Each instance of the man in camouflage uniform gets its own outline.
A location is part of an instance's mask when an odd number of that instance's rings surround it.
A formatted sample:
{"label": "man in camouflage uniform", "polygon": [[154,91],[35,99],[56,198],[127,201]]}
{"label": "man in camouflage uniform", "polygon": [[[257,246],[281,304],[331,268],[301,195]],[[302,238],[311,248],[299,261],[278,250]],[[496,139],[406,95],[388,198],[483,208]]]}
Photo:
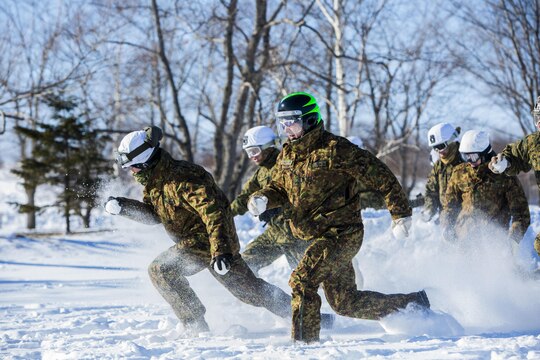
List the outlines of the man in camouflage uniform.
{"label": "man in camouflage uniform", "polygon": [[130,168],[136,180],[144,186],[142,202],[136,200],[119,197],[110,197],[106,205],[106,210],[111,213],[121,215],[146,224],[162,224],[175,244],[156,258],[149,267],[149,274],[154,285],[169,304],[189,332],[196,333],[208,331],[208,326],[204,318],[205,308],[188,283],[187,277],[206,269],[238,299],[253,306],[264,307],[280,317],[288,317],[291,313],[289,306],[291,298],[280,289],[256,277],[239,254],[239,244],[229,203],[225,195],[218,187],[210,174],[198,165],[185,161],[175,160],[164,150],[159,147],[162,130],[154,126],[141,131],[135,131],[125,136],[119,147],[117,161],[124,168]]}
{"label": "man in camouflage uniform", "polygon": [[[448,183],[441,221],[444,229],[443,233],[448,240],[472,240],[485,233],[485,229],[494,225],[506,230],[511,219],[512,223],[508,232],[509,239],[514,240],[511,244],[515,247],[521,240],[530,223],[530,215],[527,201],[522,186],[517,178],[492,173],[488,168],[488,162],[494,154],[489,141],[489,136],[486,132],[472,130],[465,133],[459,148],[461,154],[466,162],[455,167]],[[490,231],[488,235],[492,236],[494,232]]]}
{"label": "man in camouflage uniform", "polygon": [[[269,265],[284,254],[289,264],[293,269],[297,265],[307,247],[307,243],[294,238],[287,223],[285,222],[283,212],[281,208],[264,211],[258,218],[266,223],[264,232],[248,244],[241,256],[244,260],[255,273],[260,269]],[[270,128],[265,126],[258,126],[248,130],[243,139],[243,148],[251,159],[258,167],[256,171],[244,185],[241,192],[231,204],[233,216],[245,214],[248,210],[247,205],[249,197],[257,191],[265,187],[269,182],[279,151],[275,146],[276,136]]]}
{"label": "man in camouflage uniform", "polygon": [[[538,186],[540,192],[540,132],[537,131],[514,143],[507,145],[501,153],[491,159],[490,168],[494,173],[498,174],[503,173],[507,175],[514,176],[522,172],[526,172],[534,170]],[[538,97],[536,104],[532,112],[534,123],[538,130],[540,130],[540,97]],[[534,248],[540,257],[540,234],[537,234],[534,244]]]}
{"label": "man in camouflage uniform", "polygon": [[424,208],[422,212],[422,219],[426,222],[430,220],[441,210],[448,182],[454,168],[463,162],[459,153],[459,142],[457,140],[460,132],[460,128],[455,129],[450,123],[440,123],[431,128],[428,133],[428,142],[434,151],[438,153],[439,157],[435,162],[427,180],[424,199]]}
{"label": "man in camouflage uniform", "polygon": [[388,168],[372,154],[353,145],[346,139],[332,134],[324,130],[319,108],[315,99],[308,93],[292,93],[280,101],[277,114],[279,125],[289,138],[276,162],[276,168],[268,185],[251,196],[248,202],[248,209],[255,216],[267,210],[286,205],[292,206],[290,225],[294,236],[310,243],[303,257],[289,279],[293,294],[292,307],[293,314],[292,339],[306,342],[317,341],[319,337],[321,300],[317,292],[321,283],[330,306],[339,314],[359,318],[377,320],[411,303],[429,307],[429,302],[424,291],[415,293],[386,295],[378,292],[357,290],[352,260],[359,250],[363,240],[363,226],[361,217],[358,184],[363,184],[383,194],[393,219],[393,231],[398,236],[408,236],[411,223],[411,211],[406,197],[398,181]]}

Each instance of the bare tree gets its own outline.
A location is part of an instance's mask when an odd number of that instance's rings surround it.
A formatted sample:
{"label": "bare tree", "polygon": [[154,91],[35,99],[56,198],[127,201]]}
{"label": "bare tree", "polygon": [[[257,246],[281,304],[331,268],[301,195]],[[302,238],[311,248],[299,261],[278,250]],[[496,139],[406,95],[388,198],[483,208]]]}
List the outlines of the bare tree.
{"label": "bare tree", "polygon": [[490,102],[511,113],[513,119],[524,134],[534,131],[534,125],[531,119],[530,112],[540,91],[540,2],[536,0],[486,0],[481,2],[472,2],[454,1],[451,11],[456,14],[468,27],[464,28],[462,40],[455,41],[456,46],[455,56],[464,60],[463,67],[477,79],[481,81],[487,91],[480,89],[493,100]]}
{"label": "bare tree", "polygon": [[[80,57],[65,57],[68,44],[65,30],[68,26],[69,18],[65,17],[68,7],[60,6],[55,8],[41,2],[28,1],[14,2],[16,1],[3,2],[0,8],[0,18],[5,25],[4,41],[9,41],[9,45],[4,50],[2,59],[13,59],[1,62],[3,76],[0,82],[0,107],[8,119],[12,119],[16,125],[22,125],[33,128],[36,120],[42,117],[41,108],[41,98],[55,91],[65,89],[73,80],[81,75],[82,65],[88,53]],[[19,137],[21,159],[26,159],[29,155],[34,146],[34,142],[23,137]],[[27,198],[27,203],[30,207],[35,208],[36,183],[23,184]],[[34,211],[27,213],[27,228],[36,228],[36,215]]]}

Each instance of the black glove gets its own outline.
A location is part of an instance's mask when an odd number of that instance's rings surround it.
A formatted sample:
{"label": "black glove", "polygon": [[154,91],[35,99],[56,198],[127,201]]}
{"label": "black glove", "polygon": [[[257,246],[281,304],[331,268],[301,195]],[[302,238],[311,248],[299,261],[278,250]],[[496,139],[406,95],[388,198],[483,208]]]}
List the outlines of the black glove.
{"label": "black glove", "polygon": [[282,213],[282,208],[272,208],[274,209],[269,209],[265,211],[261,214],[258,216],[259,220],[265,222],[265,223],[269,223],[273,218],[281,213]]}
{"label": "black glove", "polygon": [[232,264],[233,260],[233,255],[229,253],[226,254],[218,255],[212,258],[210,265],[215,271],[219,273],[218,270],[221,271],[225,271],[225,273],[229,270]]}

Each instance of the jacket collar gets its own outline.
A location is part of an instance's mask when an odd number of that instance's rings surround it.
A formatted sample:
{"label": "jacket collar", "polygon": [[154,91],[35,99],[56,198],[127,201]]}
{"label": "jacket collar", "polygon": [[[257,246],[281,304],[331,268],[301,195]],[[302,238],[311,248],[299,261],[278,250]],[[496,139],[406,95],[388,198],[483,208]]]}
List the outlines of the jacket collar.
{"label": "jacket collar", "polygon": [[304,152],[314,147],[320,141],[325,131],[322,122],[313,129],[301,137],[300,139],[293,141],[288,140],[285,145],[289,146],[293,152]]}
{"label": "jacket collar", "polygon": [[265,158],[261,163],[259,166],[262,167],[269,169],[273,167],[279,154],[279,150],[275,147],[267,148],[268,152]]}

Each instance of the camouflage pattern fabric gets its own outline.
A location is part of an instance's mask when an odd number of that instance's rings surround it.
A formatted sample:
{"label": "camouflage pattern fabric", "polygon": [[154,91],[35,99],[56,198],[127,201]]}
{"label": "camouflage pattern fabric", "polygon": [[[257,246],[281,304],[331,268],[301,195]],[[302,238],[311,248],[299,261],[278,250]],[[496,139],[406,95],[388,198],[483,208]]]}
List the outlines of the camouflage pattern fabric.
{"label": "camouflage pattern fabric", "polygon": [[493,173],[489,170],[487,162],[475,168],[465,163],[456,166],[448,184],[441,221],[444,228],[454,228],[458,239],[473,239],[480,229],[489,225],[496,225],[502,228],[507,229],[511,218],[512,224],[509,230],[509,237],[517,242],[521,240],[530,223],[530,215],[527,201],[522,186],[517,178]]}
{"label": "camouflage pattern fabric", "polygon": [[442,204],[444,200],[447,186],[453,170],[455,167],[463,162],[459,153],[459,142],[454,142],[449,145],[448,152],[444,159],[440,159],[436,161],[428,177],[425,192],[424,208],[423,212],[429,220],[443,208]]}
{"label": "camouflage pattern fabric", "polygon": [[317,294],[318,287],[322,284],[330,304],[336,312],[362,318],[378,318],[406,305],[415,295],[389,295],[361,292],[356,289],[351,261],[360,248],[363,232],[359,191],[360,187],[381,193],[384,197],[393,219],[411,216],[408,200],[399,183],[387,166],[370,153],[352,144],[346,139],[327,132],[320,125],[297,141],[286,143],[278,158],[271,182],[254,195],[264,195],[269,199],[268,208],[280,207],[286,204],[291,205],[290,224],[294,236],[311,242],[298,266],[293,272],[289,281],[293,295],[293,318],[292,339],[309,342],[318,340],[320,325],[320,299]]}
{"label": "camouflage pattern fabric", "polygon": [[360,199],[361,209],[367,209],[369,208],[378,210],[382,209],[386,209],[386,204],[383,196],[379,193],[375,191],[371,191],[365,190],[360,189]]}
{"label": "camouflage pattern fabric", "polygon": [[[280,289],[256,277],[238,253],[235,255],[229,272],[224,275],[219,275],[209,266],[210,260],[208,249],[194,247],[184,248],[179,243],[160,254],[150,265],[148,271],[152,282],[166,301],[170,304],[178,318],[188,327],[194,323],[204,322],[205,307],[191,288],[186,277],[193,275],[205,269],[209,270],[213,276],[237,298],[247,304],[265,308],[277,315],[283,317],[291,316],[290,304],[291,298]],[[193,243],[202,244],[201,239],[193,239]]]}
{"label": "camouflage pattern fabric", "polygon": [[363,229],[345,235],[319,238],[314,240],[307,249],[304,256],[290,278],[289,283],[293,292],[292,309],[293,315],[292,338],[301,341],[310,342],[319,340],[321,299],[317,292],[319,285],[322,284],[327,301],[336,312],[340,315],[364,319],[378,320],[387,315],[401,308],[405,308],[408,304],[417,300],[417,293],[388,295],[372,291],[361,291],[356,289],[355,276],[352,260],[359,250],[362,242]]}
{"label": "camouflage pattern fabric", "polygon": [[151,206],[174,241],[180,243],[191,241],[193,235],[206,235],[206,241],[210,248],[210,253],[212,257],[223,254],[230,253],[235,254],[239,252],[239,244],[228,200],[224,193],[219,188],[210,174],[200,166],[186,161],[172,159],[166,151],[162,150],[161,158],[152,172],[143,192],[143,202]]}
{"label": "camouflage pattern fabric", "polygon": [[267,149],[263,150],[263,153],[266,157],[262,163],[257,166],[257,170],[255,172],[244,185],[239,195],[232,201],[231,206],[233,216],[245,214],[248,210],[247,205],[250,196],[255,192],[263,188],[270,182],[272,169],[273,169],[280,151],[275,146]]}
{"label": "camouflage pattern fabric", "polygon": [[[504,173],[511,176],[523,172],[534,171],[539,190],[540,193],[540,132],[535,132],[516,142],[508,145],[503,149],[502,153],[508,161],[510,166]],[[534,244],[534,248],[540,256],[540,234],[537,234]]]}
{"label": "camouflage pattern fabric", "polygon": [[262,268],[267,266],[284,254],[291,268],[295,268],[302,257],[309,242],[299,240],[292,237],[290,230],[286,224],[272,224],[266,228],[264,232],[248,244],[242,253],[242,257],[252,270],[256,273]]}
{"label": "camouflage pattern fabric", "polygon": [[[262,268],[269,265],[279,257],[285,255],[290,266],[294,268],[298,263],[307,245],[304,241],[300,241],[292,236],[290,228],[285,222],[284,218],[285,214],[283,212],[273,217],[267,224],[263,233],[248,244],[242,255],[243,258],[252,270],[256,272]],[[272,147],[264,150],[266,156],[264,160],[258,167],[256,171],[244,185],[241,192],[231,204],[231,208],[234,215],[242,215],[248,211],[247,204],[250,196],[255,192],[262,189],[270,182],[273,170],[279,153],[278,149]]]}
{"label": "camouflage pattern fabric", "polygon": [[360,213],[360,186],[382,194],[393,219],[411,216],[412,211],[400,184],[388,167],[371,153],[352,144],[346,139],[327,132],[320,124],[319,126],[295,142],[286,142],[278,158],[276,167],[269,185],[253,195],[265,195],[269,199],[268,208],[280,207],[286,203],[292,209],[290,223],[293,236],[307,241],[328,234],[338,235],[344,228],[361,229],[362,225]]}
{"label": "camouflage pattern fabric", "polygon": [[540,192],[540,132],[535,132],[516,142],[508,145],[503,149],[502,153],[511,165],[506,169],[505,174],[513,176],[521,172],[527,172],[531,170],[534,170]]}
{"label": "camouflage pattern fabric", "polygon": [[126,207],[124,214],[133,219],[148,223],[161,222],[169,235],[176,244],[157,258],[150,266],[149,271],[152,281],[160,293],[172,306],[176,314],[184,324],[196,322],[204,322],[204,307],[189,286],[186,277],[208,268],[212,257],[222,254],[232,253],[235,260],[230,271],[224,276],[217,275],[211,268],[211,273],[236,297],[242,301],[255,306],[261,306],[281,317],[291,316],[290,305],[291,297],[280,289],[257,278],[239,255],[239,244],[228,199],[215,183],[211,175],[198,165],[189,162],[173,160],[166,151],[161,150],[161,158],[148,178],[143,193],[143,203],[130,199],[123,203]]}

